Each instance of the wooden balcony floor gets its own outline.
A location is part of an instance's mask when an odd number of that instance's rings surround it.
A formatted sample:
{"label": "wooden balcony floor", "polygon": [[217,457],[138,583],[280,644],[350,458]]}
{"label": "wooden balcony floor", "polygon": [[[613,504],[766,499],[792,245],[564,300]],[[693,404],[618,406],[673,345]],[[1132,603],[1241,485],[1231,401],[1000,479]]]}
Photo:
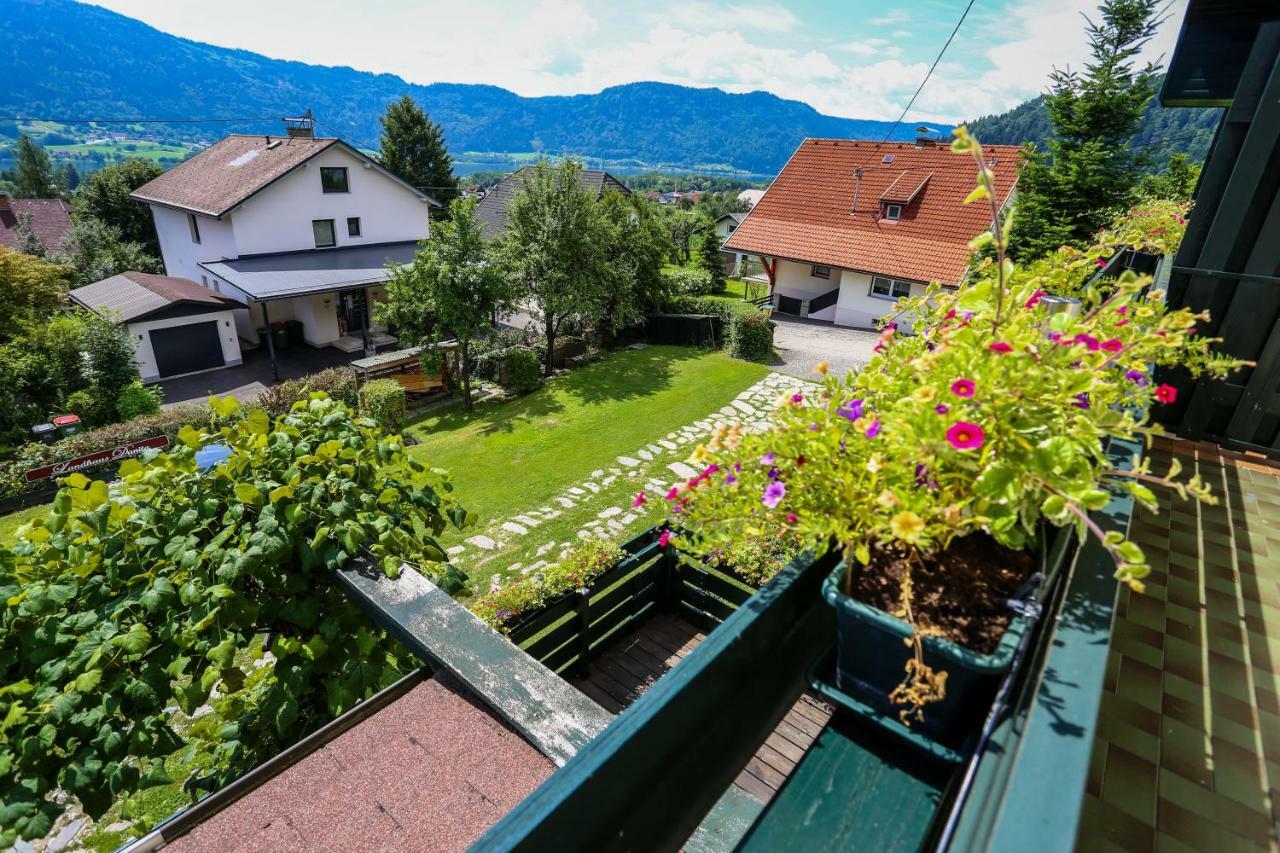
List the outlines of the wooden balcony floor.
{"label": "wooden balcony floor", "polygon": [[[570,677],[570,682],[607,710],[617,714],[635,701],[653,684],[705,639],[705,635],[688,622],[666,614],[657,614],[642,623],[638,629],[614,642],[602,655],[591,662],[589,672],[585,677]],[[737,777],[736,785],[767,804],[829,721],[833,710],[819,699],[806,695],[799,699]]]}

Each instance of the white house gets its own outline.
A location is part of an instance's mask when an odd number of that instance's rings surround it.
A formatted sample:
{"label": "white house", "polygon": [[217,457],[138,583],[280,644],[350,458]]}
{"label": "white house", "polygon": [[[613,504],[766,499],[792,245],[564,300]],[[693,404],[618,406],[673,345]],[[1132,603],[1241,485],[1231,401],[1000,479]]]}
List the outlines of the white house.
{"label": "white house", "polygon": [[[990,210],[986,205],[962,203],[975,184],[976,165],[933,139],[922,138],[911,144],[807,138],[796,150],[785,167],[724,244],[724,251],[758,255],[768,278],[776,312],[829,321],[838,325],[869,328],[891,311],[898,297],[921,293],[930,281],[957,287],[967,270],[970,240],[990,226]],[[1020,151],[1017,146],[983,146],[995,179],[996,196],[1006,205],[1012,200]]]}
{"label": "white house", "polygon": [[[731,212],[721,215],[713,224],[713,231],[718,241],[722,246],[746,218],[746,213]],[[722,255],[727,273],[735,276],[739,275],[747,257],[745,253],[722,249]]]}
{"label": "white house", "polygon": [[[131,197],[151,206],[167,275],[200,283],[212,293],[235,301],[234,322],[238,337],[252,345],[260,344],[260,330],[293,319],[301,324],[304,341],[314,347],[333,346],[351,353],[395,342],[395,338],[373,321],[369,305],[386,296],[380,285],[389,278],[388,265],[411,261],[419,242],[429,236],[428,208],[438,204],[425,193],[403,182],[362,153],[338,139],[315,137],[305,134],[284,136],[231,135],[137,189]],[[266,342],[274,364],[274,348],[269,335]]]}

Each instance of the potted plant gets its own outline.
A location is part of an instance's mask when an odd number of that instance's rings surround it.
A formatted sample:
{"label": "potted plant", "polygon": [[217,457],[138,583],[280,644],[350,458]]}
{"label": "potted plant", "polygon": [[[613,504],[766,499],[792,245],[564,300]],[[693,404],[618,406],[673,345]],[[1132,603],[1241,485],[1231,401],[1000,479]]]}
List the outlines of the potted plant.
{"label": "potted plant", "polygon": [[[1009,605],[1036,575],[1051,574],[1067,548],[1051,536],[1056,527],[1097,538],[1116,561],[1116,578],[1139,590],[1148,568],[1140,548],[1119,533],[1104,533],[1088,515],[1109,503],[1109,485],[1127,489],[1142,505],[1155,506],[1152,482],[1209,502],[1213,498],[1197,477],[1179,484],[1176,470],[1156,476],[1137,458],[1128,468],[1114,468],[1106,452],[1110,438],[1142,438],[1160,431],[1146,420],[1149,408],[1174,401],[1176,390],[1152,381],[1153,365],[1178,364],[1195,373],[1225,374],[1240,363],[1209,353],[1214,340],[1194,334],[1199,315],[1169,310],[1148,279],[1127,271],[1108,285],[1081,292],[1081,264],[1103,265],[1135,228],[1100,235],[1094,248],[1019,270],[1004,257],[1005,228],[979,144],[960,128],[952,150],[974,158],[980,183],[968,199],[991,204],[993,228],[973,245],[995,256],[979,266],[970,282],[955,291],[932,285],[924,296],[900,300],[871,362],[861,372],[784,395],[770,431],[749,436],[719,428],[694,457],[705,466],[701,474],[668,494],[671,513],[684,531],[676,545],[705,551],[727,547],[741,536],[795,536],[818,554],[837,547],[845,557],[826,585],[838,623],[837,687],[875,710],[890,710],[943,743],[957,743],[981,720],[1022,628]],[[1045,294],[1075,293],[1079,310],[1047,311]],[[895,322],[906,314],[919,335],[899,335]]]}

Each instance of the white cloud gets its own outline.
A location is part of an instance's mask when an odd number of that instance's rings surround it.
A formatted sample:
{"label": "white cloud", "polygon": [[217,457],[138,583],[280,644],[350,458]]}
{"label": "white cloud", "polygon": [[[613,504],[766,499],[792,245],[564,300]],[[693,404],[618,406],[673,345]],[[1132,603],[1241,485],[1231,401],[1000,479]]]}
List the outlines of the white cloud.
{"label": "white cloud", "polygon": [[902,9],[895,9],[884,15],[867,19],[869,23],[875,26],[882,26],[905,23],[911,20],[910,13]]}
{"label": "white cloud", "polygon": [[731,5],[721,14],[717,16],[718,21],[731,25],[741,25],[747,28],[775,32],[784,32],[796,29],[800,24],[799,19],[789,10],[777,4],[765,4],[763,5]]}
{"label": "white cloud", "polygon": [[873,56],[882,56],[894,58],[901,56],[902,52],[902,47],[883,38],[868,38],[845,43],[836,48],[841,51],[864,57]]}

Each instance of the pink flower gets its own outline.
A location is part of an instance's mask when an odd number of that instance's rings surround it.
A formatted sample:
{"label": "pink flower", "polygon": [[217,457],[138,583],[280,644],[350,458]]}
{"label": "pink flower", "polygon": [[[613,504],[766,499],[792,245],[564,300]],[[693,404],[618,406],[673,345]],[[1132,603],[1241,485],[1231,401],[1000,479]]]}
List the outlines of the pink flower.
{"label": "pink flower", "polygon": [[960,397],[969,398],[973,396],[975,389],[975,384],[972,379],[963,378],[955,381],[951,386],[952,393]]}
{"label": "pink flower", "polygon": [[1118,339],[1113,338],[1101,343],[1101,349],[1107,352],[1114,353],[1122,351],[1125,348],[1123,342]]}
{"label": "pink flower", "polygon": [[1006,342],[1000,341],[998,342],[993,342],[987,346],[990,351],[1002,354],[1006,354],[1013,351],[1012,346]]}
{"label": "pink flower", "polygon": [[1156,388],[1155,395],[1156,399],[1161,403],[1166,404],[1171,404],[1177,400],[1177,389],[1171,385],[1165,384],[1161,384]]}
{"label": "pink flower", "polygon": [[1073,343],[1083,343],[1090,352],[1096,352],[1102,347],[1097,338],[1084,333],[1080,333],[1075,336]]}
{"label": "pink flower", "polygon": [[794,524],[798,521],[798,517],[793,513],[787,513],[787,522],[790,524]]}
{"label": "pink flower", "polygon": [[962,421],[958,421],[949,428],[946,434],[947,441],[955,448],[961,450],[973,449],[983,445],[985,438],[984,431],[980,425]]}
{"label": "pink flower", "polygon": [[764,506],[771,509],[776,507],[781,500],[785,497],[786,491],[785,484],[779,480],[775,480],[767,485],[761,497],[761,501]]}
{"label": "pink flower", "polygon": [[798,393],[793,394],[790,400],[792,404],[799,404],[804,401],[804,397],[802,393]]}
{"label": "pink flower", "polygon": [[1047,295],[1045,291],[1037,290],[1031,296],[1025,303],[1025,308],[1031,308],[1038,304],[1038,303],[1043,296]]}
{"label": "pink flower", "polygon": [[866,430],[866,437],[870,439],[874,438],[881,432],[881,424],[879,421],[875,421],[870,424]]}
{"label": "pink flower", "polygon": [[1125,318],[1113,324],[1118,328],[1122,327],[1126,325],[1130,322],[1128,318]]}
{"label": "pink flower", "polygon": [[1106,265],[1106,260],[1100,256],[1096,261],[1097,265],[1101,267]]}
{"label": "pink flower", "polygon": [[939,403],[939,404],[935,406],[935,412],[940,415],[946,415],[949,411],[949,406],[943,403]]}
{"label": "pink flower", "polygon": [[658,542],[660,548],[665,548],[669,545],[671,538],[671,534],[669,530],[663,529],[660,534]]}
{"label": "pink flower", "polygon": [[1115,309],[1115,313],[1123,315],[1127,314],[1128,305],[1124,305],[1126,306],[1121,306]]}
{"label": "pink flower", "polygon": [[673,487],[665,494],[665,500],[670,501],[676,500],[679,494],[679,487]]}
{"label": "pink flower", "polygon": [[639,491],[636,495],[632,503],[632,508],[634,509],[639,508],[646,503],[646,499],[644,491]]}
{"label": "pink flower", "polygon": [[759,462],[760,466],[772,466],[776,460],[776,454],[772,452],[768,452],[760,457]]}

